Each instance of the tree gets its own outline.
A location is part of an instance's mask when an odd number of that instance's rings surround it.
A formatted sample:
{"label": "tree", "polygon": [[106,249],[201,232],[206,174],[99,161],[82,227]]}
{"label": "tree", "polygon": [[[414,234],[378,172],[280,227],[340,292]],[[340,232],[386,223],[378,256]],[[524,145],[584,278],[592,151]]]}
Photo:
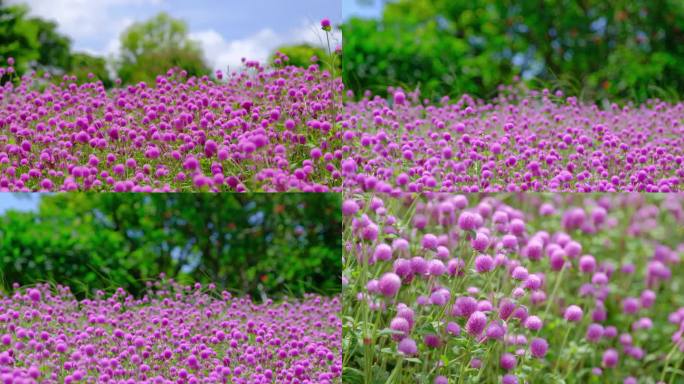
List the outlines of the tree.
{"label": "tree", "polygon": [[5,66],[8,58],[14,58],[16,71],[20,74],[29,69],[29,65],[40,57],[38,42],[37,37],[38,29],[36,24],[27,19],[28,8],[24,6],[20,5],[5,6],[3,2],[0,2],[0,58],[4,59],[0,65]]}
{"label": "tree", "polygon": [[297,45],[290,45],[277,48],[268,61],[273,64],[279,57],[279,53],[288,57],[288,60],[284,64],[305,68],[309,67],[312,63],[311,59],[315,56],[318,60],[324,59],[327,54],[322,48],[317,47],[307,44],[301,44]]}
{"label": "tree", "polygon": [[42,195],[38,212],[7,212],[0,216],[0,286],[7,288],[15,281],[23,285],[43,281],[66,284],[81,296],[97,289],[108,289],[121,286],[135,293],[143,292],[146,281],[156,280],[161,272],[186,284],[196,281],[216,283],[219,288],[257,296],[278,295],[289,292],[299,295],[305,292],[335,293],[340,290],[341,250],[341,200],[339,194],[68,194]]}
{"label": "tree", "polygon": [[33,67],[38,70],[53,72],[66,72],[71,66],[71,42],[69,38],[57,32],[57,24],[51,21],[47,21],[39,18],[30,18],[29,22],[36,26],[36,38],[38,45],[38,57]]}
{"label": "tree", "polygon": [[358,94],[366,88],[381,93],[390,85],[412,88],[419,86],[425,97],[437,98],[443,95],[458,96],[465,93],[487,98],[496,94],[498,85],[510,83],[515,75],[534,81],[532,85],[559,87],[571,94],[583,95],[589,98],[613,97],[639,100],[672,92],[684,93],[684,15],[684,2],[677,0],[520,0],[398,0],[387,2],[380,20],[351,19],[343,25],[344,43],[344,84]]}
{"label": "tree", "polygon": [[170,68],[179,67],[186,71],[191,76],[199,76],[207,74],[211,71],[204,60],[202,51],[197,42],[189,39],[187,26],[182,20],[176,19],[163,12],[148,21],[135,23],[126,29],[121,36],[121,56],[117,70],[118,75],[123,83],[132,83],[142,81],[153,82],[157,75],[164,73]]}
{"label": "tree", "polygon": [[94,80],[89,78],[89,74],[93,74],[95,79],[100,79],[106,88],[112,87],[113,83],[108,70],[106,61],[104,58],[90,55],[86,53],[76,52],[71,55],[71,60],[69,73],[77,77],[78,82],[85,82]]}

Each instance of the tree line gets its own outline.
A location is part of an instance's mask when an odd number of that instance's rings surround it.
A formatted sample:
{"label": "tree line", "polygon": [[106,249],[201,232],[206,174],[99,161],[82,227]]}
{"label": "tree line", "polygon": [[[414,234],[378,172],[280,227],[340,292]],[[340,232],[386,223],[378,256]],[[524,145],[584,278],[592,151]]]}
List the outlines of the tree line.
{"label": "tree line", "polygon": [[148,281],[156,281],[161,273],[184,283],[215,283],[219,289],[261,297],[302,294],[308,292],[330,294],[340,291],[341,249],[341,199],[339,194],[312,194],[298,193],[276,194],[107,194],[70,193],[42,195],[36,211],[9,210],[0,216],[0,284],[6,291],[14,283],[25,285],[46,282],[69,285],[74,292],[81,296],[90,294],[97,289],[107,290],[122,287],[137,294],[143,292]]}
{"label": "tree line", "polygon": [[[190,38],[187,23],[181,19],[174,18],[167,13],[162,12],[147,20],[134,23],[124,30],[120,37],[120,50],[115,57],[103,57],[73,50],[71,39],[58,31],[58,26],[55,22],[36,17],[29,17],[29,7],[22,4],[8,4],[0,0],[0,66],[6,66],[9,58],[14,60],[13,67],[17,77],[35,70],[39,76],[49,73],[56,82],[61,81],[61,75],[75,76],[79,83],[100,80],[106,88],[114,87],[116,78],[123,84],[132,84],[140,82],[154,83],[157,76],[172,68],[182,68],[190,76],[212,75],[212,70],[199,43]],[[290,56],[289,64],[306,67],[311,65],[311,56],[324,57],[325,53],[322,49],[306,44],[300,44],[281,47],[277,49]],[[0,82],[9,81],[11,74],[0,75]],[[272,64],[277,56],[275,51],[269,60]]]}

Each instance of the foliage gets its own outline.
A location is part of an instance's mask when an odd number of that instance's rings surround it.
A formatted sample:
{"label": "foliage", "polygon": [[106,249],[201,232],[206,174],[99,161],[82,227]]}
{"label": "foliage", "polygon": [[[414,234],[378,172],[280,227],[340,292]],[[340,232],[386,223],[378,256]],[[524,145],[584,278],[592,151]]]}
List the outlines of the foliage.
{"label": "foliage", "polygon": [[[342,384],[340,298],[308,294],[300,299],[268,300],[260,304],[247,297],[236,297],[225,291],[218,291],[210,284],[181,285],[163,278],[151,284],[143,297],[137,298],[120,288],[112,292],[97,292],[91,297],[79,300],[69,291],[69,287],[40,284],[34,287],[18,288],[6,295],[0,293],[2,308],[0,327],[0,368],[3,383],[31,383],[54,384],[123,382],[128,383],[227,383],[258,384],[291,382],[297,383]],[[25,348],[24,345],[41,345],[35,348]]]}
{"label": "foliage", "polygon": [[57,32],[57,24],[51,21],[44,20],[39,18],[33,18],[28,20],[36,26],[37,33],[36,35],[39,54],[35,68],[39,70],[53,72],[58,71],[71,70],[72,58],[70,50],[71,46],[71,42],[69,38]]}
{"label": "foliage", "polygon": [[215,282],[219,288],[262,296],[292,292],[298,295],[311,290],[323,293],[333,293],[339,290],[340,252],[341,246],[340,197],[336,194],[70,194],[42,195],[38,212],[7,211],[0,219],[0,277],[6,289],[15,281],[23,285],[44,281],[52,281],[71,286],[78,294],[120,286],[137,293],[142,292],[146,281],[157,278],[160,273],[183,281]]}
{"label": "foliage", "polygon": [[76,76],[78,83],[83,83],[91,81],[88,74],[92,74],[97,79],[101,80],[106,88],[111,88],[113,85],[107,66],[107,62],[104,58],[90,55],[82,52],[77,52],[71,55],[71,64],[69,74]]}
{"label": "foliage", "polygon": [[191,76],[201,76],[209,73],[209,69],[203,57],[203,53],[197,42],[189,39],[187,25],[181,20],[173,18],[163,11],[151,19],[144,22],[135,23],[126,29],[121,36],[121,58],[117,69],[118,75],[123,83],[154,82],[156,76],[167,71],[168,69],[178,67],[183,69]]}
{"label": "foliage", "polygon": [[[301,44],[279,47],[271,56],[268,61],[272,64],[275,64],[276,60],[280,57],[279,53],[288,57],[286,64],[304,68],[308,68],[313,63],[311,58],[316,57],[316,62],[324,62],[324,68],[328,69],[327,62],[329,61],[328,54],[324,49],[307,44]],[[336,73],[341,73],[341,62],[336,59]]]}
{"label": "foliage", "polygon": [[[28,7],[21,5],[4,6],[0,0],[0,58],[4,61],[12,57],[15,61],[14,69],[20,76],[31,70],[35,70],[40,74],[47,72],[58,75],[67,74],[75,75],[80,83],[86,82],[88,78],[88,73],[92,72],[97,78],[101,79],[106,87],[113,85],[108,72],[105,59],[97,57],[85,53],[71,52],[71,40],[57,31],[57,23],[36,17],[28,18]],[[59,77],[54,81],[62,81]],[[6,74],[5,79],[9,78]]]}
{"label": "foliage", "polygon": [[38,59],[40,54],[38,50],[37,32],[38,32],[37,26],[27,18],[28,8],[24,6],[15,5],[11,6],[5,6],[0,0],[0,56],[3,60],[2,64],[5,64],[5,60],[11,57],[15,59],[15,68],[20,74],[29,68],[29,63]]}
{"label": "foliage", "polygon": [[684,376],[684,296],[681,288],[684,281],[684,196],[675,194],[471,194],[434,193],[394,195],[350,194],[341,207],[344,215],[343,290],[343,359],[345,383],[504,383],[681,383]]}
{"label": "foliage", "polygon": [[558,86],[573,94],[593,98],[606,96],[642,100],[650,96],[676,95],[684,90],[684,18],[684,2],[677,0],[618,0],[526,0],[513,2],[505,0],[398,0],[386,4],[381,20],[350,19],[343,27],[345,84],[358,94],[365,89],[383,93],[388,85],[420,88],[426,96],[433,98],[469,93],[481,97],[493,96],[499,84],[509,83],[514,76],[520,76],[545,86]]}

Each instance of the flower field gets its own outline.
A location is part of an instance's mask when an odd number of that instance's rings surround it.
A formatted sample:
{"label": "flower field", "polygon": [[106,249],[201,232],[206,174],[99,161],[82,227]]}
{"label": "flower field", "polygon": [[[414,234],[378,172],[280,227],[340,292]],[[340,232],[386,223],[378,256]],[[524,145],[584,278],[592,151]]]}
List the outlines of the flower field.
{"label": "flower field", "polygon": [[684,196],[677,194],[522,194],[464,195],[442,194],[404,195],[396,197],[349,193],[344,203],[343,332],[344,383],[591,383],[679,383],[683,381],[684,347],[684,265]]}
{"label": "flower field", "polygon": [[18,87],[8,81],[0,90],[0,188],[4,191],[156,191],[311,192],[342,191],[417,192],[424,191],[461,192],[567,191],[594,192],[602,191],[679,192],[684,174],[684,105],[653,101],[644,104],[601,108],[558,93],[522,91],[514,87],[501,88],[501,96],[487,103],[464,96],[460,101],[435,104],[420,101],[420,94],[393,89],[391,101],[370,95],[360,101],[343,100],[342,80],[315,64],[306,69],[286,65],[285,56],[278,66],[267,66],[247,60],[244,71],[225,76],[217,72],[217,79],[187,77],[184,73],[171,71],[157,77],[156,85],[142,83],[105,90],[99,82],[78,85],[67,76],[59,85],[38,86],[39,80],[26,76]]}
{"label": "flower field", "polygon": [[121,289],[109,296],[100,291],[93,297],[78,301],[66,287],[41,285],[25,289],[16,288],[9,296],[0,295],[0,380],[4,383],[304,383],[341,383],[340,299],[309,295],[300,300],[256,303],[247,298],[233,297],[229,292],[218,292],[211,286],[181,286],[168,279],[150,284],[148,294],[138,300]]}
{"label": "flower field", "polygon": [[614,191],[669,192],[681,190],[684,173],[684,105],[654,101],[640,105],[619,106],[614,104],[606,108],[580,102],[576,97],[563,97],[562,93],[528,91],[512,86],[500,87],[501,95],[488,103],[465,96],[453,103],[445,97],[439,105],[422,100],[418,92],[407,94],[403,90],[390,88],[391,100],[374,97],[369,93],[361,101],[347,104],[345,116],[354,128],[343,133],[345,158],[341,163],[346,188],[354,191],[407,192],[433,191],[470,193],[483,191],[488,192],[545,191],[607,192]]}
{"label": "flower field", "polygon": [[[114,191],[118,192],[223,191],[242,192],[259,191],[276,192],[289,190],[324,192],[339,184],[340,175],[332,165],[333,128],[332,121],[342,99],[334,95],[340,91],[341,81],[314,63],[307,69],[285,65],[287,57],[281,57],[282,64],[270,67],[251,61],[245,61],[244,71],[227,75],[217,72],[216,79],[188,77],[183,71],[170,71],[157,77],[155,84],[142,83],[105,90],[100,81],[77,85],[74,78],[66,76],[60,84],[40,85],[41,79],[24,76],[18,87],[7,81],[0,89],[0,190],[5,191]],[[0,68],[0,75],[5,74],[10,67]]]}

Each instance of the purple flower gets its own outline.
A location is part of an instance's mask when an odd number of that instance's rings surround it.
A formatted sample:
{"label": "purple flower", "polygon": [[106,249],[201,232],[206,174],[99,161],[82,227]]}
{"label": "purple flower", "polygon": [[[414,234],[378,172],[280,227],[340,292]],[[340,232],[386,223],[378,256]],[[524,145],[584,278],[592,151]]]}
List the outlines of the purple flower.
{"label": "purple flower", "polygon": [[500,364],[501,368],[507,371],[509,371],[515,368],[517,362],[516,358],[513,354],[509,353],[504,353],[500,358]]}
{"label": "purple flower", "polygon": [[376,260],[387,261],[391,259],[392,257],[392,248],[388,245],[383,243],[376,246],[373,256]]}
{"label": "purple flower", "polygon": [[479,311],[474,311],[469,317],[466,323],[465,327],[467,332],[472,336],[479,336],[484,330],[487,324],[487,318],[484,313]]}
{"label": "purple flower", "polygon": [[493,270],[494,266],[494,261],[491,256],[487,255],[480,255],[476,257],[475,262],[475,268],[478,273],[485,273],[490,271]]}
{"label": "purple flower", "polygon": [[417,354],[418,350],[416,343],[413,339],[409,338],[403,338],[399,343],[397,348],[399,352],[405,355],[410,356]]}
{"label": "purple flower", "polygon": [[545,356],[548,349],[548,344],[546,340],[541,338],[535,338],[531,341],[530,346],[530,351],[532,355],[533,356],[537,358],[542,358]]}
{"label": "purple flower", "polygon": [[519,382],[517,376],[516,376],[512,374],[507,374],[502,377],[502,384],[518,384]]}
{"label": "purple flower", "polygon": [[478,219],[477,215],[471,212],[466,211],[462,212],[458,219],[458,225],[462,230],[466,231],[470,231],[475,230],[478,226]]}
{"label": "purple flower", "polygon": [[570,305],[565,309],[564,316],[565,320],[571,322],[579,322],[581,321],[583,316],[583,312],[581,308],[576,305]]}
{"label": "purple flower", "polygon": [[327,18],[323,18],[320,23],[322,30],[327,31],[325,32],[330,32],[331,30],[332,29],[330,20]]}
{"label": "purple flower", "polygon": [[401,281],[400,277],[396,274],[391,272],[387,272],[379,279],[378,286],[379,290],[384,296],[388,297],[392,297],[396,295],[399,290],[401,286]]}
{"label": "purple flower", "polygon": [[604,368],[613,368],[617,366],[619,357],[618,352],[614,349],[610,348],[610,349],[605,350],[602,357],[602,364]]}

